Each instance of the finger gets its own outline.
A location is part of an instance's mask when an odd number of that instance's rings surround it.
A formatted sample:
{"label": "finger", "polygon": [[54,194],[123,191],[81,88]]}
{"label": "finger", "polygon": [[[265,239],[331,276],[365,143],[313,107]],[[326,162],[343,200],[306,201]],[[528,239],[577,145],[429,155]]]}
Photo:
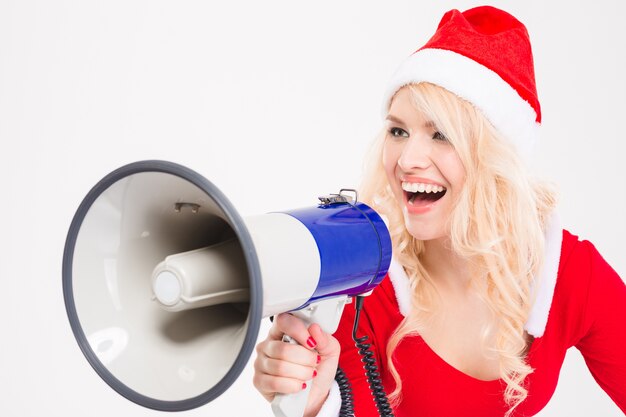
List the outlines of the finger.
{"label": "finger", "polygon": [[260,365],[262,371],[267,374],[280,377],[290,378],[303,381],[306,381],[311,379],[317,375],[317,371],[314,367],[301,365],[286,361],[266,357]]}
{"label": "finger", "polygon": [[263,348],[263,354],[270,358],[289,362],[300,365],[314,367],[320,362],[320,355],[315,351],[310,350],[299,345],[291,344],[280,341],[268,341]]}
{"label": "finger", "polygon": [[325,357],[330,356],[336,357],[340,355],[341,349],[340,345],[336,338],[329,334],[323,331],[318,324],[312,324],[308,330],[311,335],[317,343],[315,350],[321,355]]}
{"label": "finger", "polygon": [[281,340],[283,335],[285,334],[291,337],[301,345],[310,349],[316,348],[317,343],[308,330],[304,322],[300,319],[288,313],[283,313],[275,317],[273,326],[270,329],[270,337],[276,340]]}
{"label": "finger", "polygon": [[274,393],[287,394],[295,393],[299,392],[306,387],[306,381],[291,378],[279,377],[266,374],[255,374],[253,382],[256,388],[263,393],[268,394]]}

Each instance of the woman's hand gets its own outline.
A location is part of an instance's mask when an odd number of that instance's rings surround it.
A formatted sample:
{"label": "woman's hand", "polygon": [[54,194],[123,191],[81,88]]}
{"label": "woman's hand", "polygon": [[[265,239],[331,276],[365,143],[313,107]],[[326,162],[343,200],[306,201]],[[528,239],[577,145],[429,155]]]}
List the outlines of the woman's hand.
{"label": "woman's hand", "polygon": [[[267,338],[256,346],[257,356],[254,364],[255,372],[253,381],[256,388],[270,403],[277,393],[282,394],[296,393],[303,389],[306,382],[311,379],[312,384],[304,416],[316,416],[327,397],[336,372],[340,351],[340,346],[338,342],[333,336],[322,331],[319,325],[313,324],[307,329],[303,321],[288,313],[276,316]],[[283,342],[282,338],[285,333],[298,342],[298,345]]]}

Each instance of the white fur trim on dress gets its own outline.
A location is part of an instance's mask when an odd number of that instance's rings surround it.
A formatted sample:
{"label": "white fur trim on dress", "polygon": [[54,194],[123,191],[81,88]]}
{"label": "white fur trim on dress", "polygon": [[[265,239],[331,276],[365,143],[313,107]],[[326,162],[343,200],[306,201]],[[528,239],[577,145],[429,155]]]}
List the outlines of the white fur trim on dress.
{"label": "white fur trim on dress", "polygon": [[327,398],[319,412],[316,417],[338,417],[341,406],[341,399],[339,387],[337,382],[333,380],[330,390],[329,394]]}
{"label": "white fur trim on dress", "polygon": [[388,274],[394,289],[401,314],[406,317],[409,313],[411,309],[411,296],[410,283],[407,275],[402,265],[397,262],[393,257],[388,272]]}
{"label": "white fur trim on dress", "polygon": [[[535,282],[538,283],[536,298],[530,312],[528,320],[524,327],[527,332],[537,338],[543,336],[547,322],[556,283],[560,259],[562,242],[562,230],[558,216],[554,212],[547,224],[545,233],[546,239],[544,264]],[[408,277],[404,268],[393,258],[388,273],[395,292],[401,314],[406,317],[411,309],[410,286]]]}
{"label": "white fur trim on dress", "polygon": [[532,106],[519,95],[516,90],[505,81],[495,72],[473,60],[455,52],[441,49],[423,49],[408,57],[397,70],[387,88],[384,99],[383,117],[385,117],[392,97],[402,87],[410,83],[429,82],[440,86],[475,105],[493,125],[499,131],[514,144],[523,159],[528,160],[539,135],[540,126],[536,121],[536,113]]}
{"label": "white fur trim on dress", "polygon": [[554,211],[546,225],[545,255],[544,264],[535,281],[538,285],[536,297],[527,322],[524,328],[530,334],[535,337],[539,337],[543,336],[547,322],[556,284],[561,254],[563,232],[558,215]]}

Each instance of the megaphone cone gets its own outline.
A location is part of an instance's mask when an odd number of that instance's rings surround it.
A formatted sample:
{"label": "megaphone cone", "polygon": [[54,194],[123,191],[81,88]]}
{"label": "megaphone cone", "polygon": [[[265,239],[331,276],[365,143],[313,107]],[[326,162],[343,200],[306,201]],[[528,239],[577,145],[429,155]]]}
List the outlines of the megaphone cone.
{"label": "megaphone cone", "polygon": [[[95,371],[114,389],[126,398],[148,408],[167,411],[177,411],[195,408],[215,399],[231,386],[242,371],[254,349],[262,317],[299,309],[304,318],[311,316],[324,317],[312,303],[346,298],[372,290],[385,276],[391,257],[390,239],[382,219],[363,203],[323,204],[314,208],[242,218],[223,194],[205,178],[188,168],[167,161],[141,161],[119,168],[102,179],[87,195],[76,212],[67,237],[63,262],[63,289],[68,317],[79,346]],[[325,330],[333,332],[344,305],[342,300],[334,308]]]}

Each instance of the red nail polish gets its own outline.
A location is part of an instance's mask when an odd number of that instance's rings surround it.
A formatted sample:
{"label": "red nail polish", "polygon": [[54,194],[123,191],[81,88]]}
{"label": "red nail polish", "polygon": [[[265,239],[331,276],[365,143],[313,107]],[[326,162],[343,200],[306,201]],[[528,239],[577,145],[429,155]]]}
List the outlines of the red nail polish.
{"label": "red nail polish", "polygon": [[317,364],[319,364],[321,360],[321,356],[319,355],[317,355]]}
{"label": "red nail polish", "polygon": [[309,337],[307,341],[307,345],[312,348],[316,346],[317,344],[317,342],[311,337]]}
{"label": "red nail polish", "polygon": [[306,385],[307,387],[306,383],[303,383],[302,386],[302,390],[306,389]]}
{"label": "red nail polish", "polygon": [[317,372],[318,371],[314,370],[313,375],[313,377],[316,377],[317,376]]}

